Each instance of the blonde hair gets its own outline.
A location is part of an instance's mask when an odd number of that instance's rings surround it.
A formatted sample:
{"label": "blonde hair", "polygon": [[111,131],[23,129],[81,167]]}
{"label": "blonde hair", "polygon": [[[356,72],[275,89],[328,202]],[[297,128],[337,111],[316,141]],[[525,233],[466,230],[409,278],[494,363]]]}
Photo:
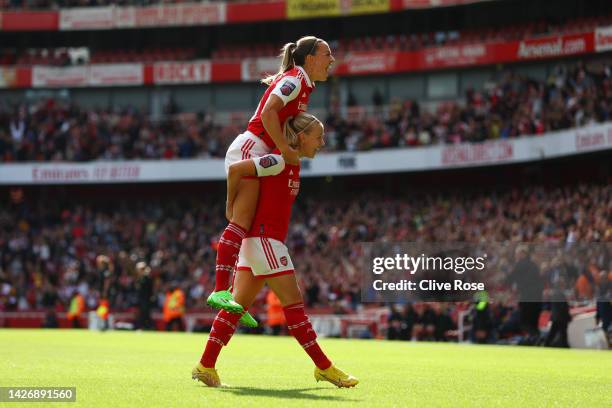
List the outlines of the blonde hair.
{"label": "blonde hair", "polygon": [[268,76],[261,80],[261,82],[267,85],[271,84],[275,78],[296,66],[303,66],[305,63],[307,55],[315,55],[318,43],[324,41],[314,36],[304,36],[294,43],[293,42],[285,44],[282,48],[279,57],[281,60],[281,64],[279,70],[276,74]]}
{"label": "blonde hair", "polygon": [[302,112],[294,117],[289,117],[285,122],[284,129],[284,133],[288,143],[292,148],[297,148],[299,144],[299,134],[305,132],[312,127],[313,124],[317,123],[322,126],[322,123],[315,116],[304,112]]}

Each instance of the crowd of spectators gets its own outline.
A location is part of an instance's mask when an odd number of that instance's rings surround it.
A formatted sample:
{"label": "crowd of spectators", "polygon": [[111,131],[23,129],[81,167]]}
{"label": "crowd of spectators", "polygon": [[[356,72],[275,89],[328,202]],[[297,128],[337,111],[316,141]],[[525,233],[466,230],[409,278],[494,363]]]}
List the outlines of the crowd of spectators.
{"label": "crowd of spectators", "polygon": [[[535,186],[488,193],[453,192],[445,194],[426,192],[402,196],[364,192],[334,197],[304,197],[296,204],[287,242],[308,307],[323,307],[334,313],[351,313],[362,308],[360,293],[362,278],[359,265],[363,261],[362,242],[503,242],[560,243],[563,250],[554,258],[537,261],[544,284],[548,289],[563,275],[566,293],[571,299],[591,301],[600,296],[609,296],[612,288],[612,261],[608,246],[587,258],[588,251],[572,252],[570,247],[577,242],[612,242],[612,188],[608,185],[581,184],[556,188]],[[108,255],[114,264],[112,310],[125,310],[137,304],[134,267],[139,260],[151,265],[158,308],[162,306],[165,290],[177,284],[186,292],[186,308],[202,307],[204,298],[214,287],[214,266],[217,240],[226,224],[221,200],[211,198],[171,201],[160,199],[103,201],[95,203],[54,200],[30,201],[17,193],[14,202],[0,207],[0,310],[65,309],[76,290],[82,293],[89,308],[95,308],[99,300],[100,277],[94,261],[99,254]],[[427,319],[415,321],[417,331],[397,332],[397,336],[438,339],[450,330],[449,317],[456,318],[457,305],[416,308],[417,315],[431,308],[445,329],[436,331]],[[507,318],[516,299],[508,298],[494,309]]]}
{"label": "crowd of spectators", "polygon": [[[327,151],[361,151],[379,148],[423,146],[444,143],[477,142],[531,135],[608,121],[612,114],[612,65],[602,60],[587,64],[581,62],[569,68],[562,65],[543,82],[509,71],[502,71],[481,90],[467,90],[463,101],[440,102],[432,111],[411,100],[402,101],[393,99],[387,105],[380,94],[374,93],[372,108],[356,106],[351,95],[344,110],[332,105],[326,120]],[[243,131],[246,124],[233,121],[228,125],[220,125],[211,114],[174,114],[154,123],[146,114],[133,109],[86,110],[70,103],[48,100],[17,107],[0,106],[0,161],[72,161],[193,158],[222,157],[234,137]]]}
{"label": "crowd of spectators", "polygon": [[208,114],[182,114],[172,115],[170,119],[153,123],[147,115],[130,108],[119,110],[86,110],[75,105],[53,100],[46,100],[30,106],[22,106],[15,110],[0,110],[0,153],[3,162],[18,161],[70,161],[156,159],[223,157],[226,149],[233,138],[243,130],[234,125],[221,126],[214,123]]}
{"label": "crowd of spectators", "polygon": [[478,142],[494,139],[505,139],[528,135],[540,135],[547,132],[577,127],[610,120],[612,113],[612,74],[609,63],[597,62],[590,64],[579,63],[571,68],[561,66],[544,81],[539,81],[511,71],[500,71],[499,76],[485,84],[484,89],[477,91],[470,89],[466,90],[464,102],[454,101],[442,102],[432,111],[423,108],[416,102],[395,100],[383,111],[381,95],[375,92],[372,99],[373,113],[367,114],[365,110],[357,106],[349,94],[349,114],[343,116],[332,113],[326,120],[328,144],[331,149],[355,151],[391,147],[410,147],[445,143]]}

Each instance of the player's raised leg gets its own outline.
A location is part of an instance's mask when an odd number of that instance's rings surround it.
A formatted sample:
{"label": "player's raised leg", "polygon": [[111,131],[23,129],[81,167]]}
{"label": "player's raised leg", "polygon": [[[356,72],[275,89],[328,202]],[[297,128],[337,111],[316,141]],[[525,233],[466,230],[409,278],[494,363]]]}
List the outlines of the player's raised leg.
{"label": "player's raised leg", "polygon": [[[222,310],[218,314],[215,319],[203,354],[198,365],[192,371],[192,378],[198,380],[211,387],[218,387],[222,385],[215,367],[217,359],[223,346],[227,346],[237,327],[236,327],[241,315]],[[263,286],[264,280],[254,278],[250,271],[237,271],[234,281],[234,293],[236,301],[246,310],[248,309]]]}
{"label": "player's raised leg", "polygon": [[244,308],[235,302],[230,289],[230,280],[238,255],[242,241],[251,225],[252,220],[256,209],[259,192],[259,180],[250,178],[245,178],[240,181],[238,192],[231,210],[231,215],[230,222],[224,231],[219,241],[217,253],[215,272],[216,276],[215,291],[208,297],[207,302],[210,306],[233,313],[242,313]]}
{"label": "player's raised leg", "polygon": [[305,312],[302,296],[294,274],[293,273],[265,279],[266,282],[278,297],[281,302],[290,334],[293,335],[315,364],[315,379],[318,381],[325,380],[339,387],[353,387],[359,382],[357,378],[345,373],[333,365],[318,344],[316,334]]}

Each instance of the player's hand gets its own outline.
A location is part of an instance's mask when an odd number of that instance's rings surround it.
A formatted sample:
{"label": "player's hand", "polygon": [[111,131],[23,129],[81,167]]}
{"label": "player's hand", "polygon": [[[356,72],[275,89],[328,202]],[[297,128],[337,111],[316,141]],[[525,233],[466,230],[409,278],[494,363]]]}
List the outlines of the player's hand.
{"label": "player's hand", "polygon": [[286,163],[294,164],[298,164],[299,162],[299,155],[298,151],[290,147],[288,147],[283,151],[281,153]]}
{"label": "player's hand", "polygon": [[231,221],[233,214],[233,203],[227,202],[226,203],[226,209],[225,214],[228,221],[231,222]]}

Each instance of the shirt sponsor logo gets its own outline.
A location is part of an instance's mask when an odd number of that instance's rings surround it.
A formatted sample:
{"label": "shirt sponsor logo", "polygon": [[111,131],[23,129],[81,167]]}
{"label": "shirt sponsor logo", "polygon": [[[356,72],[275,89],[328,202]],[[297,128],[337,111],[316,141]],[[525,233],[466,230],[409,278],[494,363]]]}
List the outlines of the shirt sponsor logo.
{"label": "shirt sponsor logo", "polygon": [[288,182],[288,186],[290,190],[290,195],[295,196],[297,196],[298,192],[299,192],[300,182],[299,180],[289,179]]}

